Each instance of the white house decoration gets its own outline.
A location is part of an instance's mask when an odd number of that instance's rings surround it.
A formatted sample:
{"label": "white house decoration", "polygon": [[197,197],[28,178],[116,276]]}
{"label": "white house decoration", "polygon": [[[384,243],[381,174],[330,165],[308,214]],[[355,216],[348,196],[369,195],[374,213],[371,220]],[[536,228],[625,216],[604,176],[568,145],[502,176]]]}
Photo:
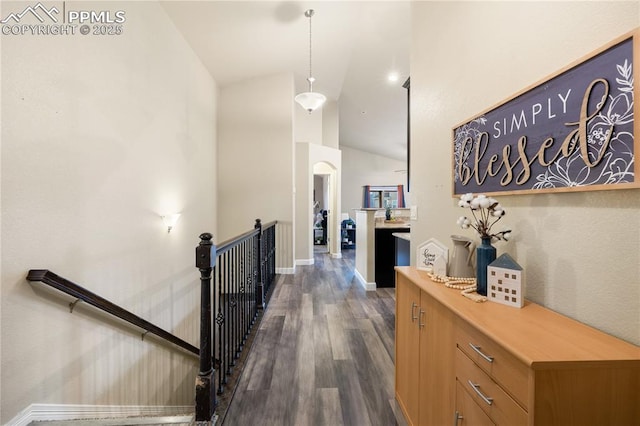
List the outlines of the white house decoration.
{"label": "white house decoration", "polygon": [[488,300],[514,307],[521,308],[524,303],[523,291],[524,283],[523,269],[515,260],[505,253],[499,257],[488,266],[487,271],[487,296]]}

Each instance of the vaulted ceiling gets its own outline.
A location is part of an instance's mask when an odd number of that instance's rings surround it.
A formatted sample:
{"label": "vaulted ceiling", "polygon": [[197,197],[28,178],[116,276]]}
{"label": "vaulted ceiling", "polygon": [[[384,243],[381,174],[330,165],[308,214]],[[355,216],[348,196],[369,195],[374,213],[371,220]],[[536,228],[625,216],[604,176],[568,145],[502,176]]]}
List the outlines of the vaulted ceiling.
{"label": "vaulted ceiling", "polygon": [[[303,15],[306,9],[315,9],[312,24],[314,89],[339,103],[340,145],[354,148],[402,160],[406,159],[406,119],[407,113],[406,90],[401,86],[409,75],[410,3],[406,1],[224,1],[163,1],[163,6],[176,26],[203,62],[220,87],[252,78],[283,72],[292,72],[295,78],[296,92],[306,91],[309,62],[309,20]],[[397,81],[389,82],[388,74],[395,71],[399,76]]]}

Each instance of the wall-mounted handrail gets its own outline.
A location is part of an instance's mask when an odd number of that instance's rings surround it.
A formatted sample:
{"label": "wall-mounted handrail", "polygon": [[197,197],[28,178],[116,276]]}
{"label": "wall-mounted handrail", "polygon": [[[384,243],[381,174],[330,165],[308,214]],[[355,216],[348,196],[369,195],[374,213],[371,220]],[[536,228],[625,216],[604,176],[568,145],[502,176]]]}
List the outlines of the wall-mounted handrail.
{"label": "wall-mounted handrail", "polygon": [[31,282],[41,282],[50,286],[62,292],[72,296],[97,308],[138,327],[180,347],[198,356],[200,352],[198,348],[142,318],[136,315],[92,292],[46,269],[33,269],[28,272],[27,280]]}

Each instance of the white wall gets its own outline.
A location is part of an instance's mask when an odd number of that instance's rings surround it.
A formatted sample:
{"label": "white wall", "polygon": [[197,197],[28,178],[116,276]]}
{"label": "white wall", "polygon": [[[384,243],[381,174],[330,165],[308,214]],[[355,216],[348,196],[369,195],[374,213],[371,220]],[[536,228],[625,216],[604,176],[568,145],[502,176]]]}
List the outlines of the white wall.
{"label": "white wall", "polygon": [[[218,206],[219,233],[215,236],[218,243],[250,230],[256,218],[260,218],[264,223],[278,220],[276,236],[277,251],[276,267],[280,272],[291,271],[294,265],[294,147],[293,130],[294,86],[292,73],[268,76],[240,82],[221,89],[219,98],[218,133]],[[247,99],[260,99],[260,102],[248,102]]]}
{"label": "white wall", "polygon": [[363,191],[362,187],[366,185],[404,185],[407,207],[409,204],[409,197],[406,186],[406,172],[397,172],[397,170],[402,170],[406,171],[407,167],[406,162],[393,159],[373,154],[344,146],[340,146],[343,156],[342,212],[348,213],[353,220],[355,216],[354,210],[362,208],[362,199]]}
{"label": "white wall", "polygon": [[311,114],[299,105],[300,104],[295,103],[294,108],[294,140],[297,142],[303,142],[321,145],[323,144],[323,108],[315,111]]}
{"label": "white wall", "polygon": [[[312,229],[314,224],[309,218],[313,217],[313,190],[315,189],[314,166],[317,162],[328,161],[338,170],[330,172],[334,180],[339,174],[340,153],[337,149],[338,141],[338,112],[337,101],[327,101],[322,108],[310,114],[296,103],[294,110],[294,138],[296,142],[296,162],[295,166],[296,180],[296,198],[295,205],[297,221],[295,225],[296,232],[295,257],[297,264],[306,265],[313,263]],[[331,209],[331,200],[325,198],[325,193],[316,191],[316,197],[321,203],[321,208]],[[341,246],[330,243],[329,250],[334,256],[339,256]],[[339,204],[339,200],[334,200],[333,204]],[[323,179],[329,179],[328,175]],[[335,226],[335,218],[332,225]]]}
{"label": "white wall", "polygon": [[[412,225],[412,248],[432,236],[450,245],[450,233],[472,233],[458,229],[455,223],[460,211],[451,195],[451,128],[456,125],[587,54],[640,24],[640,2],[490,2],[412,2],[411,103],[411,192],[413,202],[419,206],[418,220]],[[497,197],[508,211],[504,223],[514,228],[514,241],[497,245],[498,253],[507,251],[524,267],[527,281],[526,297],[633,343],[640,344],[640,190],[615,191],[524,195]]]}
{"label": "white wall", "polygon": [[295,151],[296,159],[296,221],[295,225],[296,233],[296,242],[295,261],[297,265],[306,265],[313,264],[313,252],[308,243],[307,234],[311,234],[313,225],[312,221],[313,215],[313,210],[311,202],[312,197],[312,178],[309,163],[309,149],[310,143],[297,142]]}
{"label": "white wall", "polygon": [[310,114],[299,105],[295,103],[294,110],[294,138],[296,142],[305,142],[314,144],[327,146],[333,148],[338,149],[339,133],[339,110],[337,101],[329,100],[322,107]]}
{"label": "white wall", "polygon": [[332,257],[341,257],[340,234],[340,213],[334,215],[334,211],[340,212],[341,151],[319,145],[299,142],[296,146],[296,240],[296,263],[303,265],[313,263],[313,236],[312,232],[313,224],[313,196],[314,174],[326,176],[331,187],[329,191],[330,195],[324,202],[331,214],[328,219],[327,231],[330,242],[327,246]]}
{"label": "white wall", "polygon": [[[1,373],[2,398],[0,423],[5,423],[31,403],[130,405],[193,405],[197,359],[148,337],[142,342],[140,332],[106,320],[81,304],[70,315],[67,298],[43,294],[42,284],[29,284],[25,279],[29,268],[47,268],[114,302],[191,343],[199,346],[199,274],[194,265],[194,251],[200,231],[216,231],[216,84],[157,3],[139,2],[92,2],[81,5],[84,10],[126,10],[125,32],[117,36],[2,36],[2,130],[2,196]],[[183,216],[169,235],[158,214],[179,211]],[[2,14],[22,11],[26,3],[3,3]],[[80,5],[67,1],[67,8]]]}
{"label": "white wall", "polygon": [[335,149],[339,149],[339,109],[338,102],[328,100],[325,104],[322,109],[323,120],[322,121],[322,145]]}

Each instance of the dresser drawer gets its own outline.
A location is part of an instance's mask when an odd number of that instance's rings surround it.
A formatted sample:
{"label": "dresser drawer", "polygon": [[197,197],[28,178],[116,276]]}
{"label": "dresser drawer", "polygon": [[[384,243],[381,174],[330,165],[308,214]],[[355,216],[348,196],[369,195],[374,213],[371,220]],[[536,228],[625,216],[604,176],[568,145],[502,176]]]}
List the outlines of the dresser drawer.
{"label": "dresser drawer", "polygon": [[460,321],[456,330],[456,345],[463,352],[491,377],[497,382],[524,408],[528,410],[528,384],[529,370],[526,365],[521,362],[508,352],[464,321]]}
{"label": "dresser drawer", "polygon": [[527,412],[521,407],[503,390],[501,386],[491,379],[488,374],[478,367],[465,353],[458,349],[456,351],[455,368],[457,380],[469,393],[482,409],[497,425],[514,426],[527,424]]}
{"label": "dresser drawer", "polygon": [[456,420],[455,425],[458,426],[496,426],[489,417],[465,390],[463,384],[457,381],[456,386]]}

